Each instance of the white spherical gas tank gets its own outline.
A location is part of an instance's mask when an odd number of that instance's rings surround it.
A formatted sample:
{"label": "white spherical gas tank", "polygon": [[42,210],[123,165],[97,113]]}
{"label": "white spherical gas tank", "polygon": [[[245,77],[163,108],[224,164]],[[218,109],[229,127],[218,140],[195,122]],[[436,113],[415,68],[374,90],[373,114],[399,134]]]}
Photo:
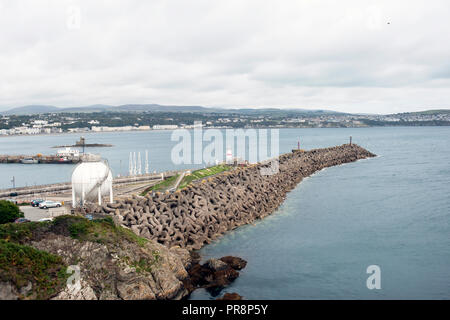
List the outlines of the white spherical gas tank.
{"label": "white spherical gas tank", "polygon": [[107,163],[100,161],[96,161],[94,162],[83,162],[76,166],[72,174],[72,182],[74,205],[75,206],[76,199],[82,201],[83,204],[86,201],[95,202],[99,201],[99,191],[101,196],[111,195],[110,194],[112,183],[112,173]]}

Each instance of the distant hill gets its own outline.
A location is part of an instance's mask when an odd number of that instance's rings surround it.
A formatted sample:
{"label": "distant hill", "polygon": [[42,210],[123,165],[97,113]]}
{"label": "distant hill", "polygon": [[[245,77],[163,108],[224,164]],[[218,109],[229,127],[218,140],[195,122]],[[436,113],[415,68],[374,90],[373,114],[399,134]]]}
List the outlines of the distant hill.
{"label": "distant hill", "polygon": [[2,112],[1,113],[1,114],[10,115],[15,114],[15,115],[36,114],[44,113],[59,112],[60,108],[54,106],[42,105],[27,105],[29,106],[24,106],[15,108]]}
{"label": "distant hill", "polygon": [[[4,115],[24,115],[50,113],[80,113],[103,112],[178,112],[201,113],[233,113],[245,115],[276,115],[283,116],[296,114],[333,115],[339,115],[350,114],[331,110],[319,109],[313,110],[309,109],[293,108],[218,108],[198,106],[182,106],[170,105],[148,104],[127,104],[116,106],[98,104],[80,107],[60,107],[45,105],[30,105],[21,107],[17,107],[0,113]],[[416,112],[398,113],[395,115],[401,115],[414,114],[419,115],[442,114],[449,114],[450,110],[444,109],[439,110],[428,110]]]}
{"label": "distant hill", "polygon": [[435,110],[430,110],[414,112],[398,113],[400,115],[414,114],[415,115],[425,115],[442,114],[450,114],[450,110],[448,109],[433,109]]}
{"label": "distant hill", "polygon": [[339,112],[327,110],[291,109],[269,108],[245,108],[239,109],[217,108],[212,108],[200,106],[181,106],[150,104],[128,104],[117,106],[105,105],[100,104],[96,105],[93,105],[81,107],[66,107],[64,108],[52,106],[47,106],[33,105],[14,108],[0,113],[6,115],[42,114],[45,113],[79,113],[102,112],[176,112],[209,113],[223,113],[254,114],[271,114],[302,113],[343,114]]}

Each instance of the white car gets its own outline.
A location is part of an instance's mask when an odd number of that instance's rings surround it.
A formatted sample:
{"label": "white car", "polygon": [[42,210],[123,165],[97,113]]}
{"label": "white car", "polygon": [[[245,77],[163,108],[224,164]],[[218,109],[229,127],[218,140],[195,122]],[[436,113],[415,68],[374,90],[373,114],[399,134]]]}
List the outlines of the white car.
{"label": "white car", "polygon": [[51,218],[44,218],[37,220],[40,222],[44,222],[53,221],[53,218],[49,217]]}
{"label": "white car", "polygon": [[49,200],[45,200],[47,201],[44,201],[39,204],[39,208],[44,209],[51,208],[60,207],[63,205],[59,202]]}

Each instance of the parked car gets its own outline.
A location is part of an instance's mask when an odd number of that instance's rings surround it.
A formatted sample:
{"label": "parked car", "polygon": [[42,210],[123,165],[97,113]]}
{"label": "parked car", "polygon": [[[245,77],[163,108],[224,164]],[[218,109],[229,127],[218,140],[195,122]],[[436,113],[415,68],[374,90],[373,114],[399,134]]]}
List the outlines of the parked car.
{"label": "parked car", "polygon": [[41,203],[45,200],[41,199],[35,199],[31,201],[31,206],[34,207],[38,207],[40,203]]}
{"label": "parked car", "polygon": [[44,201],[39,204],[39,208],[44,209],[51,208],[60,207],[63,205],[59,202],[49,200],[45,200],[47,201]]}
{"label": "parked car", "polygon": [[53,221],[53,218],[49,217],[48,218],[44,218],[37,220],[40,222]]}
{"label": "parked car", "polygon": [[22,223],[29,222],[31,221],[25,218],[19,218],[15,220],[14,223]]}

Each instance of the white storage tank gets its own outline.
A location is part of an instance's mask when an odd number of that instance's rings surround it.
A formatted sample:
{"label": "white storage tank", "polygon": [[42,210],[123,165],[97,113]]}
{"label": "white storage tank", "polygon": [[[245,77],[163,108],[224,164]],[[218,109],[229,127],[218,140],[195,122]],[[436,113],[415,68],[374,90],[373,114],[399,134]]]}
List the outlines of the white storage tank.
{"label": "white storage tank", "polygon": [[113,181],[111,169],[106,161],[102,161],[99,156],[85,155],[82,160],[82,163],[78,164],[73,171],[72,176],[72,199],[73,207],[81,206],[88,202],[97,202],[100,206],[103,196],[110,196],[110,202],[113,202],[112,179]]}

